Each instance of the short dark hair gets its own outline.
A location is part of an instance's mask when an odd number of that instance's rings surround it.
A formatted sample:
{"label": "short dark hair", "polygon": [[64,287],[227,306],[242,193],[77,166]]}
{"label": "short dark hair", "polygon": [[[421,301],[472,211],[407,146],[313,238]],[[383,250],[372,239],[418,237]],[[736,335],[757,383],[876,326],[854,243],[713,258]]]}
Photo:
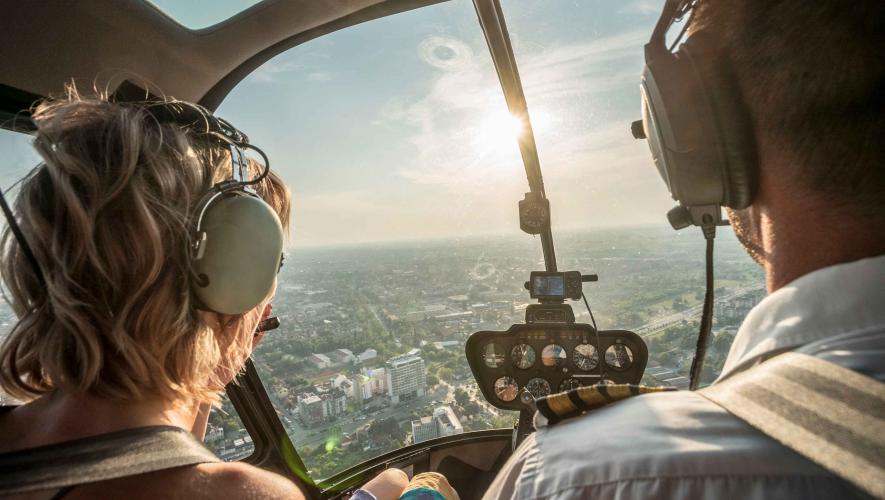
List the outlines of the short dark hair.
{"label": "short dark hair", "polygon": [[744,99],[749,108],[757,138],[761,147],[782,151],[789,156],[791,172],[785,172],[801,186],[824,195],[835,204],[863,217],[881,217],[885,211],[885,27],[885,0],[700,0],[692,29],[709,28],[723,36],[724,56],[729,58]]}

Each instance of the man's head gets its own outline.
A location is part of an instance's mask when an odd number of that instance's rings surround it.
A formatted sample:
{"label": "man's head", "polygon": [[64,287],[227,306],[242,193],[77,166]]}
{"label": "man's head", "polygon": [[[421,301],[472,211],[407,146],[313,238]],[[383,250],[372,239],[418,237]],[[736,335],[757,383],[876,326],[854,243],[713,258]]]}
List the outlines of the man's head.
{"label": "man's head", "polygon": [[[880,22],[885,18],[885,3],[880,0],[861,0],[857,2],[785,0],[700,0],[690,31],[704,29],[722,37],[723,49],[751,118],[759,155],[759,193],[752,206],[728,213],[737,234],[752,256],[768,266],[772,259],[801,258],[797,255],[772,255],[776,252],[799,252],[799,245],[785,244],[788,239],[815,234],[822,253],[835,251],[830,247],[834,240],[849,240],[862,230],[874,235],[885,219],[885,60],[885,39]],[[883,250],[872,248],[868,254]]]}

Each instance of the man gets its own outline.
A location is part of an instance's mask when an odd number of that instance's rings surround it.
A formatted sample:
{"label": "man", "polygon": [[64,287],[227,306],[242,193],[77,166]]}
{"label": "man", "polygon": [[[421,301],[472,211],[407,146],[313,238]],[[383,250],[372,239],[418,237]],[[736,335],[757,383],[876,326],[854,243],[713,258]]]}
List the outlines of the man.
{"label": "man", "polygon": [[[759,156],[758,194],[749,208],[728,213],[735,231],[746,249],[765,269],[769,296],[750,312],[735,338],[718,383],[786,351],[800,351],[885,381],[885,135],[885,39],[881,31],[885,3],[879,0],[854,2],[786,0],[702,0],[689,30],[708,29],[720,37],[751,118]],[[640,396],[604,407],[585,416],[537,429],[512,456],[488,491],[485,498],[761,498],[864,498],[865,493],[694,393],[681,391]]]}

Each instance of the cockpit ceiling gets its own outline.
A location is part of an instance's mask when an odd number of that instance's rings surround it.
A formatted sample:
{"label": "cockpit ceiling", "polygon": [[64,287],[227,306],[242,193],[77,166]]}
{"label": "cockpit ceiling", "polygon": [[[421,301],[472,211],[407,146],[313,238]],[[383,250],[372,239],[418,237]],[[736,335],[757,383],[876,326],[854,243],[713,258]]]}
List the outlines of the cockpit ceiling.
{"label": "cockpit ceiling", "polygon": [[65,83],[75,79],[79,88],[115,89],[123,80],[148,81],[154,92],[192,101],[200,101],[213,109],[237,82],[262,63],[286,49],[313,38],[357,23],[438,2],[443,0],[265,0],[221,23],[202,30],[189,30],[143,0],[109,0],[97,1],[43,0],[35,3],[17,0],[0,0],[0,10],[4,13],[0,39],[0,83],[38,95],[58,94]]}

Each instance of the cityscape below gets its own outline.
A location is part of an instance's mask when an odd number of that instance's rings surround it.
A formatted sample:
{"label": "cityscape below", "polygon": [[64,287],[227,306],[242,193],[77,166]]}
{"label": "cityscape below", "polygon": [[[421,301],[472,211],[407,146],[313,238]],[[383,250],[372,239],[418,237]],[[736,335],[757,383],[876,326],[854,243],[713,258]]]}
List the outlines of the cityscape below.
{"label": "cityscape below", "polygon": [[[495,409],[479,393],[464,354],[464,343],[471,333],[482,330],[505,330],[514,323],[523,323],[526,306],[532,302],[523,286],[531,271],[544,269],[538,241],[524,235],[326,248],[296,249],[287,254],[273,306],[282,326],[266,335],[252,359],[280,419],[313,478],[322,479],[388,451],[427,440],[484,429],[513,427],[517,413]],[[642,383],[687,388],[704,291],[703,237],[690,231],[676,232],[656,226],[561,233],[556,242],[559,269],[599,274],[599,282],[583,285],[600,329],[627,329],[638,333],[648,345],[649,361]],[[711,383],[720,371],[735,334],[746,313],[765,296],[763,271],[749,258],[729,231],[717,237],[714,327],[701,384]],[[227,398],[211,413],[205,443],[226,461],[247,457],[255,447]],[[582,302],[571,302],[578,323],[590,323],[590,315]],[[4,331],[15,321],[6,307],[0,313]]]}
{"label": "cityscape below", "polygon": [[[429,439],[478,430],[512,427],[518,414],[493,408],[479,393],[464,355],[464,342],[471,333],[482,330],[506,330],[512,323],[523,323],[526,306],[532,302],[523,286],[532,270],[544,270],[538,242],[529,236],[510,236],[295,250],[288,257],[273,306],[283,325],[267,336],[252,358],[289,436],[314,478],[324,478],[383,453]],[[600,328],[625,328],[642,335],[650,350],[643,383],[687,389],[704,291],[703,237],[653,226],[564,233],[556,241],[560,269],[599,274],[600,282],[583,285]],[[717,240],[715,323],[702,381],[709,384],[718,375],[743,316],[765,296],[763,272],[746,254],[731,233],[724,230]],[[253,450],[232,407],[226,401],[210,420],[218,438],[210,443],[224,459],[233,460],[248,455]],[[571,302],[578,322],[591,322],[582,302]]]}

